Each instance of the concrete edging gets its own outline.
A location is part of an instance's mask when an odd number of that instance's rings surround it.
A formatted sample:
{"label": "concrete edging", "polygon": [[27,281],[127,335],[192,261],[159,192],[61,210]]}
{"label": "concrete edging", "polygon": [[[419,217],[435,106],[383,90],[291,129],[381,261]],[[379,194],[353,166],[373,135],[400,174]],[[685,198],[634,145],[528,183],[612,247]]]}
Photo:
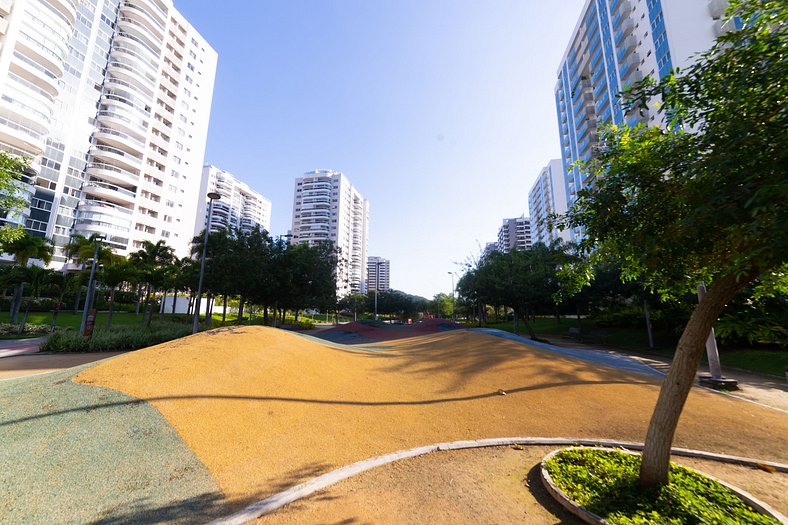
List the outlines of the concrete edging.
{"label": "concrete edging", "polygon": [[[546,467],[546,462],[562,451],[577,449],[607,449],[611,447],[579,447],[573,446],[555,450],[543,458],[540,464],[540,471],[542,482],[544,487],[558,503],[568,511],[589,525],[612,525],[610,522],[590,511],[570,498],[565,492],[554,483]],[[708,474],[682,465],[686,469],[694,472],[720,484],[732,492],[753,509],[782,523],[788,523],[788,519],[767,504],[759,500],[747,492],[737,487]],[[627,450],[616,450],[621,453],[639,456],[640,454]]]}
{"label": "concrete edging", "polygon": [[[638,443],[599,439],[523,437],[454,441],[423,446],[391,453],[356,462],[339,468],[256,502],[237,512],[210,522],[209,525],[241,525],[251,520],[270,513],[288,504],[362,472],[397,461],[420,456],[431,452],[515,445],[546,446],[587,446],[616,447],[637,450],[643,450],[643,443]],[[670,450],[673,455],[717,461],[754,467],[767,466],[784,473],[788,473],[788,464],[680,448],[674,448]]]}

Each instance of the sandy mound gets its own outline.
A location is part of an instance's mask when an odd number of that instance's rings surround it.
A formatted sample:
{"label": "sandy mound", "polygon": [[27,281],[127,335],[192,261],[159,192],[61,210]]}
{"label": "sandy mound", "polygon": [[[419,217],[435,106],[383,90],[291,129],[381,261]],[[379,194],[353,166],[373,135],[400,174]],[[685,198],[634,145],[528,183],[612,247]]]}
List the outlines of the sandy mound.
{"label": "sandy mound", "polygon": [[[79,382],[106,386],[150,402],[174,427],[209,470],[230,499],[261,498],[339,466],[376,455],[435,442],[506,436],[577,436],[641,441],[659,388],[653,378],[594,365],[483,334],[457,330],[388,342],[373,352],[332,348],[289,332],[263,327],[243,327],[220,329],[117,357],[77,375]],[[788,460],[788,415],[700,390],[692,394],[677,434],[677,445],[784,461]]]}

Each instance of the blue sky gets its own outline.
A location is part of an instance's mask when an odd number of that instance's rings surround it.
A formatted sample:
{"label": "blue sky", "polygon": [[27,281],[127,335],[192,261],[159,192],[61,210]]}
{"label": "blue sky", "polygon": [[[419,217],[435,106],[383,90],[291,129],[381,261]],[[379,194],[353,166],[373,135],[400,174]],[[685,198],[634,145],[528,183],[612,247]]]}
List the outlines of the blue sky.
{"label": "blue sky", "polygon": [[271,234],[283,234],[290,228],[294,178],[314,169],[341,170],[370,202],[369,254],[391,259],[391,287],[425,297],[451,292],[451,272],[461,273],[461,263],[478,255],[485,242],[495,240],[502,219],[528,213],[527,195],[541,167],[560,153],[553,93],[556,71],[582,7],[582,0],[362,0],[320,1],[176,0],[176,6],[218,52],[219,58],[205,161],[235,174],[273,202]]}

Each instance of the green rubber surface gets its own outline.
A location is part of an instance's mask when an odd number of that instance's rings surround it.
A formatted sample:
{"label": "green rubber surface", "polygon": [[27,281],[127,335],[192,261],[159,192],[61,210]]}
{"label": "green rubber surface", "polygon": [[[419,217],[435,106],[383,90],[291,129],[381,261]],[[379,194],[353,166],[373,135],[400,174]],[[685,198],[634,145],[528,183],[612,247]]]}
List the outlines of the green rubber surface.
{"label": "green rubber surface", "polygon": [[231,511],[206,467],[195,457],[176,432],[152,406],[113,390],[72,383],[71,377],[93,364],[48,374],[0,382],[0,524],[87,523],[106,524],[159,523],[204,523]]}

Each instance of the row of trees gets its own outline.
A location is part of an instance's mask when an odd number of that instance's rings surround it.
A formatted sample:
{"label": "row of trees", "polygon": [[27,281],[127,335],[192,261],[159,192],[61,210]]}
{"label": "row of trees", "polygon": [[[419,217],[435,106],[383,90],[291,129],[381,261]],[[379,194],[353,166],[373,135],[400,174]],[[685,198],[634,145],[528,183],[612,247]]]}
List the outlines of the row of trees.
{"label": "row of trees", "polygon": [[377,312],[380,316],[393,317],[403,321],[410,319],[418,318],[419,316],[436,312],[436,302],[423,297],[411,295],[398,290],[387,290],[376,293],[372,290],[366,294],[351,294],[339,300],[338,307],[341,312],[350,315],[355,319]]}
{"label": "row of trees", "polygon": [[484,320],[487,305],[508,307],[512,310],[516,324],[520,319],[524,322],[531,338],[536,340],[536,335],[528,320],[531,316],[557,313],[557,299],[559,290],[558,271],[569,257],[567,249],[559,240],[549,246],[538,242],[530,250],[513,250],[506,253],[495,251],[485,254],[473,264],[468,265],[465,273],[458,282],[457,289],[461,305],[465,306],[468,316],[477,318],[481,324]]}
{"label": "row of trees", "polygon": [[[175,313],[177,295],[189,295],[188,312],[192,312],[199,273],[203,236],[196,236],[192,242],[193,257],[177,258],[172,248],[162,241],[156,243],[144,242],[142,248],[126,257],[118,255],[94,237],[74,236],[64,251],[67,257],[86,268],[79,272],[60,272],[29,264],[30,259],[38,259],[47,264],[52,261],[53,247],[43,238],[23,232],[22,236],[0,242],[0,250],[13,256],[15,264],[0,269],[0,286],[5,290],[14,287],[10,310],[12,323],[17,323],[26,284],[30,297],[39,297],[43,291],[54,300],[58,310],[66,294],[75,295],[75,311],[79,306],[83,287],[87,282],[88,269],[95,253],[98,266],[95,279],[106,292],[111,325],[117,289],[136,291],[138,314],[141,307],[150,324],[154,311],[155,300],[160,300],[162,307],[168,296],[172,297],[171,312]],[[243,317],[245,305],[252,303],[261,307],[267,323],[269,310],[281,320],[286,310],[297,312],[306,308],[333,310],[337,304],[335,275],[338,256],[330,243],[321,243],[314,246],[290,244],[281,240],[274,240],[263,230],[255,229],[251,231],[219,231],[208,234],[204,291],[208,298],[209,314],[217,297],[222,299],[224,320],[229,299],[238,304],[238,318]]]}

